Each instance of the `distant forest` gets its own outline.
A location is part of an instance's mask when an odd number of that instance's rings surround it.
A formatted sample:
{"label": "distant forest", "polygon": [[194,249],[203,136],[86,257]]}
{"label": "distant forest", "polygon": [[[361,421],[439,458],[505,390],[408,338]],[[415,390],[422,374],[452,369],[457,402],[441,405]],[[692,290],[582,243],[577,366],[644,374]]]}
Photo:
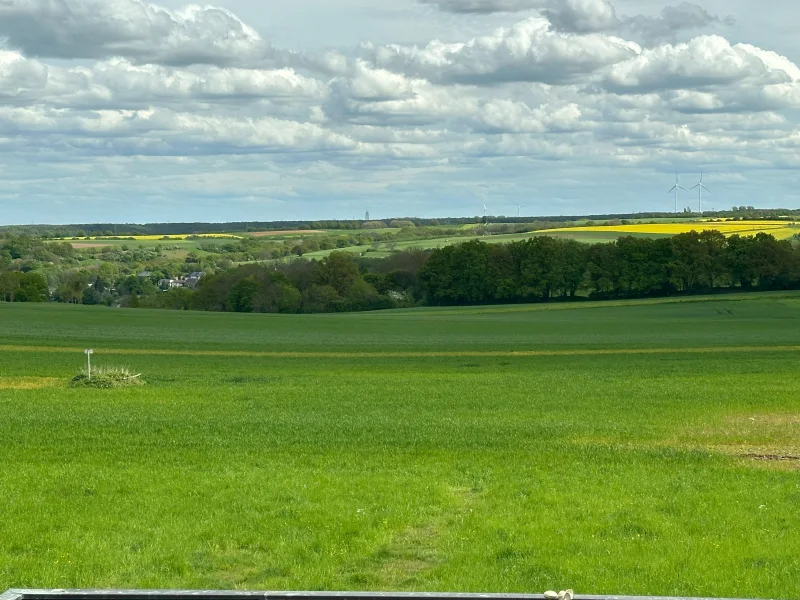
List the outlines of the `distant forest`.
{"label": "distant forest", "polygon": [[[779,241],[764,232],[751,237],[729,236],[711,230],[659,238],[622,237],[615,242],[588,245],[544,235],[505,244],[490,244],[475,240],[431,250],[411,250],[395,253],[386,258],[371,258],[337,250],[320,260],[271,261],[219,268],[201,277],[195,286],[163,290],[155,284],[164,273],[135,273],[108,262],[91,269],[71,270],[53,282],[40,272],[15,268],[24,262],[28,253],[61,253],[67,262],[74,249],[67,243],[44,243],[27,238],[27,247],[20,243],[0,249],[0,301],[55,301],[149,308],[189,309],[211,311],[303,313],[357,311],[418,306],[545,302],[559,300],[633,298],[738,291],[800,289],[800,248],[789,241]],[[117,249],[119,260],[136,260],[132,254]],[[180,268],[197,269],[191,263]]]}
{"label": "distant forest", "polygon": [[[354,230],[393,227],[393,222],[418,227],[429,227],[491,223],[524,224],[532,221],[558,223],[567,226],[572,222],[588,220],[596,221],[674,218],[676,213],[649,212],[647,213],[568,216],[516,217],[508,216],[489,216],[430,218],[407,217],[369,220],[254,221],[250,222],[205,223],[199,222],[175,223],[127,224],[103,223],[59,225],[16,225],[0,226],[0,233],[26,234],[49,239],[80,237],[125,237],[139,235],[154,235],[165,236],[190,234],[199,235],[216,233],[303,230]],[[800,216],[800,209],[758,209],[751,206],[739,206],[726,211],[705,212],[703,216],[711,218],[728,218],[777,220]],[[684,211],[683,216],[695,217],[699,214]]]}

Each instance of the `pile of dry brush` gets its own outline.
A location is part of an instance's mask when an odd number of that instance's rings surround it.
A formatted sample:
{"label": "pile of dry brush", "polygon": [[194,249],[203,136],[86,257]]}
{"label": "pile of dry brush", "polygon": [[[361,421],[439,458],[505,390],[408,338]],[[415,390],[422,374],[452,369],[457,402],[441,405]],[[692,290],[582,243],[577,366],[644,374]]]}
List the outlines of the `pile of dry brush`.
{"label": "pile of dry brush", "polygon": [[92,370],[90,378],[88,371],[83,370],[76,375],[71,381],[71,387],[86,387],[103,388],[107,389],[143,385],[144,381],[141,378],[141,374],[132,374],[129,369],[122,367],[99,367]]}

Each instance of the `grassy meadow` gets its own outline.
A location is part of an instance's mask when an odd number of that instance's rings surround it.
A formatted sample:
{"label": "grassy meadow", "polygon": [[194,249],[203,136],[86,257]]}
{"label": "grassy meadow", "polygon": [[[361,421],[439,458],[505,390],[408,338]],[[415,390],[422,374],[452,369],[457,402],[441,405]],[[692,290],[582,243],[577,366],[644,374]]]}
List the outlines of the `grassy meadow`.
{"label": "grassy meadow", "polygon": [[57,241],[65,241],[71,244],[75,249],[112,247],[151,248],[168,246],[175,247],[189,251],[198,251],[198,246],[213,244],[229,244],[241,238],[230,236],[226,237],[222,236],[194,238],[189,239],[184,236],[174,236],[169,239],[155,236],[138,236],[132,239],[128,238],[110,239],[104,238],[53,240]]}
{"label": "grassy meadow", "polygon": [[[535,592],[572,587],[577,593],[800,598],[800,294],[776,293],[655,301],[480,307],[298,316],[167,312],[56,305],[0,304],[0,587],[422,590]],[[112,390],[68,388],[91,346],[94,366],[127,366],[148,381],[143,387]]]}
{"label": "grassy meadow", "polygon": [[[321,259],[336,251],[348,252],[376,258],[386,258],[395,252],[407,250],[425,250],[444,247],[453,244],[458,244],[476,240],[480,240],[486,243],[502,244],[526,240],[532,237],[535,233],[520,233],[518,234],[479,235],[472,236],[456,235],[427,239],[401,241],[390,243],[384,242],[366,245],[355,246],[310,252],[303,255],[306,259]],[[612,239],[618,239],[618,234]]]}

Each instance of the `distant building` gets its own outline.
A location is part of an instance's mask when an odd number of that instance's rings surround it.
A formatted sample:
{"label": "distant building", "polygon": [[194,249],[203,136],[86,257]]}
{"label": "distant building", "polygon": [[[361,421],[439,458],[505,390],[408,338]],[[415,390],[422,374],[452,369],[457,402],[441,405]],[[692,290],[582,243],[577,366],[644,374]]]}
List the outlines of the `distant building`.
{"label": "distant building", "polygon": [[200,280],[205,274],[204,272],[194,272],[185,277],[162,279],[158,281],[158,287],[165,291],[171,289],[184,287],[192,289],[196,288]]}
{"label": "distant building", "polygon": [[192,272],[185,280],[185,286],[193,289],[196,288],[200,280],[204,276],[204,272]]}

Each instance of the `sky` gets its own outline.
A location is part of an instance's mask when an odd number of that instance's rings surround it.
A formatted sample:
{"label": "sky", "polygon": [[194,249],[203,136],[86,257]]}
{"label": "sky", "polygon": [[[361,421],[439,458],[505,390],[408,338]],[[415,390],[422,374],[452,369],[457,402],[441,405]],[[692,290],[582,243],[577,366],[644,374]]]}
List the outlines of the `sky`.
{"label": "sky", "polygon": [[[743,205],[798,208],[800,193],[800,39],[793,31],[800,19],[800,4],[793,0],[711,0],[666,2],[655,0],[218,0],[200,6],[173,0],[0,0],[0,224],[114,222],[314,220],[364,218],[468,216],[488,215],[528,216],[673,211],[675,174],[686,189],[696,185],[703,170],[705,210]],[[700,203],[696,191],[679,196],[679,209]]]}

